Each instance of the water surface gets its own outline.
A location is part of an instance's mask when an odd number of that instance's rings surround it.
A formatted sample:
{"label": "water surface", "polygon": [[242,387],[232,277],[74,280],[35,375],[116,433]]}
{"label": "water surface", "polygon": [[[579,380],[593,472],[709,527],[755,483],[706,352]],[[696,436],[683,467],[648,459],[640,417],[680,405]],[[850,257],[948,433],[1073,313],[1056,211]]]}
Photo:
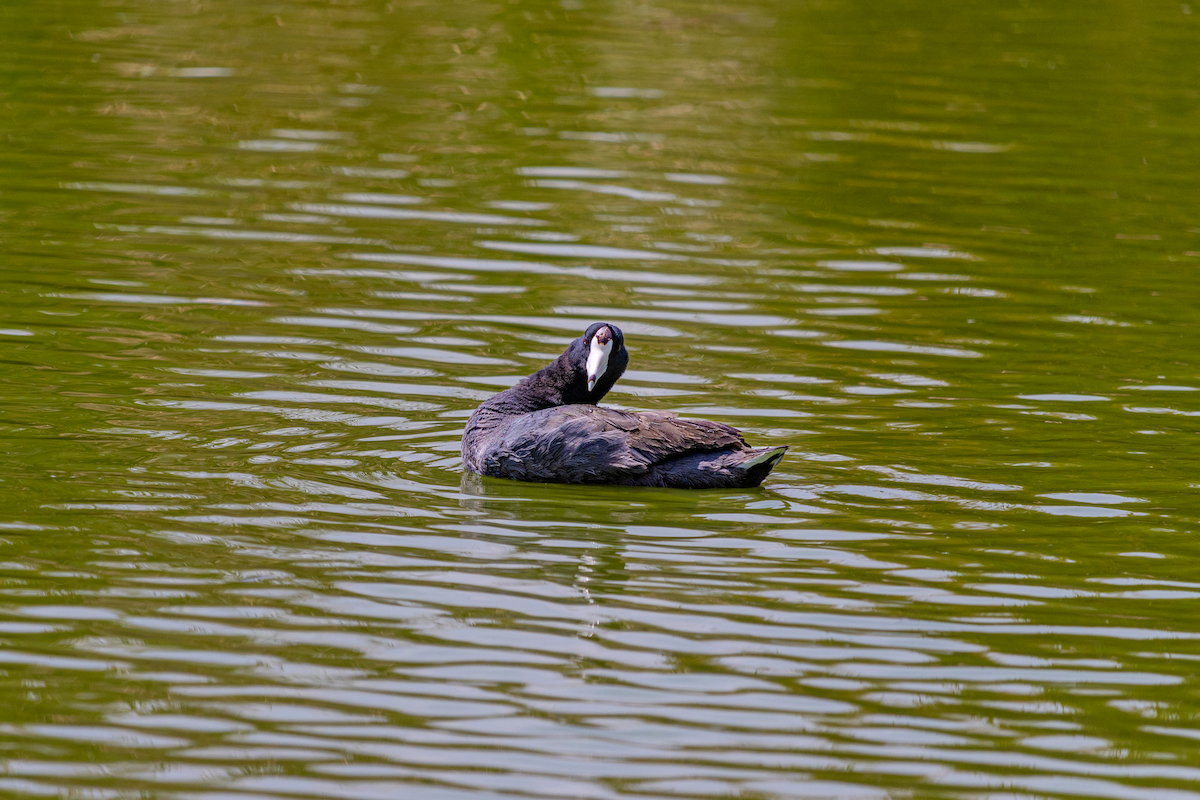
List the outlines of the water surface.
{"label": "water surface", "polygon": [[[62,2],[0,8],[0,230],[3,458],[0,475],[0,792],[19,798],[547,798],[1200,798],[1198,463],[1195,156],[1200,130],[1197,16],[1187,4],[755,2],[475,2]],[[594,319],[623,327],[633,362],[611,403],[716,418],[792,451],[761,489],[721,493],[525,485],[464,476],[458,454],[461,426],[477,402],[543,365]]]}

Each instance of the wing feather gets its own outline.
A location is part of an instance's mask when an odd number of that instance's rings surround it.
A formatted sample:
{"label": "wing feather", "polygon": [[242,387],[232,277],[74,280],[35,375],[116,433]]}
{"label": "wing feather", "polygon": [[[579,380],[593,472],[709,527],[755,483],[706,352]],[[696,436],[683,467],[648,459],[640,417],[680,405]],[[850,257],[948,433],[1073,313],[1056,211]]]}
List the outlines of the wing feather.
{"label": "wing feather", "polygon": [[573,405],[553,408],[527,414],[510,424],[484,457],[484,473],[523,480],[580,483],[622,483],[632,481],[658,464],[692,453],[744,448],[745,443],[739,431],[721,423],[680,418],[665,412],[633,413],[587,405]]}

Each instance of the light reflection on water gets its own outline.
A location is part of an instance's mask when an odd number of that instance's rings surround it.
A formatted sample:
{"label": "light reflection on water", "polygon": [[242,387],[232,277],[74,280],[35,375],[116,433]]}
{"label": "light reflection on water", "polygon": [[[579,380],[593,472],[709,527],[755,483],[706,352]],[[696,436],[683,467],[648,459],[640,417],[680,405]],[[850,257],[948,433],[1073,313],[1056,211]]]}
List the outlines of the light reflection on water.
{"label": "light reflection on water", "polygon": [[[1196,37],[1171,10],[1036,11],[861,8],[858,4],[596,7],[568,2],[509,6],[210,5],[179,16],[143,2],[103,9],[68,3],[70,26],[16,8],[0,65],[11,78],[15,161],[1,159],[5,306],[7,459],[0,473],[0,682],[10,703],[0,718],[0,792],[15,796],[246,798],[771,797],[1197,797],[1195,672],[1200,636],[1189,602],[1199,599],[1190,394],[1200,386],[1190,359],[1193,189],[1178,177],[1197,120],[1181,94],[1196,66],[1173,56]],[[611,404],[718,418],[792,450],[761,490],[698,493],[514,484],[461,473],[460,429],[476,403],[545,363],[596,318],[623,326],[634,361]],[[1021,38],[1021,25],[1045,26],[1054,47]],[[1170,72],[1131,57],[1158,54]]]}

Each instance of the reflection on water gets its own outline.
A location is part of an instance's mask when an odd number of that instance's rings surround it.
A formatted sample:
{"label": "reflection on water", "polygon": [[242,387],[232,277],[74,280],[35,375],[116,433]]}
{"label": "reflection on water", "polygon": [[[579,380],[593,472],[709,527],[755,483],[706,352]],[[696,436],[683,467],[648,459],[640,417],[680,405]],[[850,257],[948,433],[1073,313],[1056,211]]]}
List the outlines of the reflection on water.
{"label": "reflection on water", "polygon": [[[4,249],[5,457],[0,473],[0,686],[0,791],[11,796],[244,798],[1095,797],[1122,800],[1200,797],[1196,529],[1192,270],[1198,221],[1187,169],[1196,134],[1195,16],[1188,5],[1078,7],[809,4],[391,3],[160,6],[130,2],[13,6],[3,14],[0,239]],[[460,429],[476,403],[551,359],[594,319],[620,322],[633,360],[612,404],[714,417],[792,450],[763,488],[729,493],[527,485],[462,474]]]}

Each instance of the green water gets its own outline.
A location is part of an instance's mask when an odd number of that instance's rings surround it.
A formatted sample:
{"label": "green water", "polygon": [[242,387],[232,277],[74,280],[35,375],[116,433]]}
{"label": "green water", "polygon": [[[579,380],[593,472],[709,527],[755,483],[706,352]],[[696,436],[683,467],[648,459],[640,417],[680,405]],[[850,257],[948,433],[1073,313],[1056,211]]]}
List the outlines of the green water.
{"label": "green water", "polygon": [[[7,2],[0,2],[0,443],[0,793],[15,797],[196,799],[837,798],[1200,798],[1200,590],[1197,323],[1200,211],[1194,180],[1200,136],[1200,8],[1176,2],[693,2],[561,1]],[[518,484],[463,476],[457,452],[462,424],[479,400],[537,369],[595,319],[623,327],[633,364],[609,401],[624,408],[673,410],[739,425],[754,444],[789,444],[792,451],[760,490],[702,493]]]}

